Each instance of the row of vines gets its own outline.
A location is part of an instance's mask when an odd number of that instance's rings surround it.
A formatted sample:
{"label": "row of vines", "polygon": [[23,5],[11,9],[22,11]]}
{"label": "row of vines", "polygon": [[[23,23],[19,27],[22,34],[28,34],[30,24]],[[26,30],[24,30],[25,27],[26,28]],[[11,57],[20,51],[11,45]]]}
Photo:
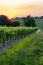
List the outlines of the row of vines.
{"label": "row of vines", "polygon": [[0,25],[0,44],[3,44],[4,47],[6,43],[7,44],[8,44],[12,42],[13,40],[13,42],[20,39],[20,38],[24,38],[22,37],[26,36],[31,33],[36,31],[37,30],[39,29],[34,27],[35,28],[30,27],[32,28],[28,27],[1,27]]}

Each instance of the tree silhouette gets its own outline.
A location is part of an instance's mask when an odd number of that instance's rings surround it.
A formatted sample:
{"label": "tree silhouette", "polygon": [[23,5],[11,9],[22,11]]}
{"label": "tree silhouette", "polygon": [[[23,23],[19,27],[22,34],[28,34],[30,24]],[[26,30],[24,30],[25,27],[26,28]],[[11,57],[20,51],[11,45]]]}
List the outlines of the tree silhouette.
{"label": "tree silhouette", "polygon": [[14,21],[13,24],[13,26],[19,26],[20,25],[19,21]]}
{"label": "tree silhouette", "polygon": [[4,15],[0,15],[0,25],[4,26],[5,25],[9,26],[10,25],[10,21],[8,17]]}
{"label": "tree silhouette", "polygon": [[26,26],[33,27],[35,26],[35,22],[34,18],[29,15],[29,16],[26,17],[24,25]]}

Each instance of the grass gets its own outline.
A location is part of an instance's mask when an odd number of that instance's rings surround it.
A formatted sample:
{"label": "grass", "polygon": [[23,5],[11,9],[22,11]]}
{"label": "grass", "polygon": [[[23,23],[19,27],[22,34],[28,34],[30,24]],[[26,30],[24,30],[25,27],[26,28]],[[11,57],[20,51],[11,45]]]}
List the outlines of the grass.
{"label": "grass", "polygon": [[31,35],[27,37],[23,40],[14,45],[12,48],[8,49],[5,53],[1,54],[0,55],[0,65],[43,65],[43,37],[40,33],[38,34],[31,34]]}
{"label": "grass", "polygon": [[36,23],[36,26],[42,29],[43,27],[43,19],[35,19]]}

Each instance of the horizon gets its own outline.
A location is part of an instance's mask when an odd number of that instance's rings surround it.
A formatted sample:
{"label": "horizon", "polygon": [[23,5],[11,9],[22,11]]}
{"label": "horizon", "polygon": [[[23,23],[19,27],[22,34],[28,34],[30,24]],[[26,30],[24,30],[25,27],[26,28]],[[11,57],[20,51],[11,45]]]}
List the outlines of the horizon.
{"label": "horizon", "polygon": [[21,0],[23,1],[19,0],[0,0],[0,15],[5,15],[9,17],[10,18],[21,17],[29,15],[34,16],[43,16],[43,1],[41,0],[34,0],[36,1],[32,0]]}

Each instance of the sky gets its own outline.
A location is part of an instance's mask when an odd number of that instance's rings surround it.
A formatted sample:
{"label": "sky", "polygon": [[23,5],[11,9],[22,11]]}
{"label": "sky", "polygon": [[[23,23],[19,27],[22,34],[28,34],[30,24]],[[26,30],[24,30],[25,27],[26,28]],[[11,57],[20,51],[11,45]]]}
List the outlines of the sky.
{"label": "sky", "polygon": [[35,16],[39,16],[43,15],[43,0],[0,0],[0,15],[6,15],[10,18],[15,17],[17,17],[20,16],[18,17],[23,16],[30,15]]}

